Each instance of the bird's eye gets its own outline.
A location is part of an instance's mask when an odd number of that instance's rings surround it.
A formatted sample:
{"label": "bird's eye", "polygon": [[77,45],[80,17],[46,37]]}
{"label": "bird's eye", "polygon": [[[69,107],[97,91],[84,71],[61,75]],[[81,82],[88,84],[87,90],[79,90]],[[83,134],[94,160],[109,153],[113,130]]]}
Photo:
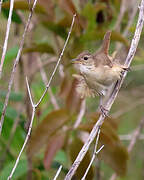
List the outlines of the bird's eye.
{"label": "bird's eye", "polygon": [[86,56],[85,55],[84,60],[88,60],[88,57]]}

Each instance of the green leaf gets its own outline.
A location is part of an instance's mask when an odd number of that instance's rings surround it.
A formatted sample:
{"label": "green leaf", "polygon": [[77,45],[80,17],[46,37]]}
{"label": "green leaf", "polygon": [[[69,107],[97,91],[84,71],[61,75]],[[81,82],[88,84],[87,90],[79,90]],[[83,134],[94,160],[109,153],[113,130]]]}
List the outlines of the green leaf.
{"label": "green leaf", "polygon": [[[3,125],[2,134],[3,137],[6,141],[7,142],[11,134],[10,135],[12,128],[12,127],[15,122],[16,118],[20,118],[20,122],[21,122],[21,117],[22,116],[18,117],[18,114],[15,109],[14,109],[10,106],[8,106],[6,111],[5,120]],[[20,149],[23,143],[25,136],[25,132],[24,128],[20,125],[20,123],[17,126],[15,134],[12,141],[11,147],[12,149],[13,147],[15,152],[19,152]],[[3,105],[4,104],[0,103],[0,117],[2,112],[3,106]]]}
{"label": "green leaf", "polygon": [[[6,112],[6,116],[9,118],[13,119],[17,117],[17,113],[16,110],[9,106],[8,105]],[[0,102],[0,115],[2,113],[3,107],[3,103]]]}
{"label": "green leaf", "polygon": [[[9,100],[12,101],[18,102],[23,100],[23,95],[20,93],[11,92],[10,95]],[[4,99],[5,99],[7,92],[8,91],[0,91],[0,97]]]}
{"label": "green leaf", "polygon": [[95,5],[89,2],[85,5],[85,6],[83,10],[82,11],[82,15],[86,17],[88,20],[88,24],[87,31],[89,31],[93,30],[96,26],[96,14],[101,10],[102,10],[106,9],[106,5],[103,3],[96,3]]}
{"label": "green leaf", "polygon": [[[13,11],[12,18],[12,22],[14,22],[18,24],[21,24],[22,22],[20,17],[14,9]],[[5,17],[8,18],[9,14],[9,10],[7,9],[2,9],[2,11]]]}
{"label": "green leaf", "polygon": [[52,22],[46,21],[42,22],[43,25],[50,30],[58,35],[64,39],[68,38],[67,37],[67,34],[66,29],[62,26],[59,25]]}
{"label": "green leaf", "polygon": [[[27,162],[24,158],[24,160],[20,160],[17,167],[15,172],[12,178],[12,180],[17,180],[15,179],[19,178],[25,174],[26,174],[28,169],[27,168]],[[13,162],[11,162],[5,166],[3,170],[1,172],[1,176],[0,174],[1,180],[6,180],[10,174],[11,171],[14,166],[15,161]]]}
{"label": "green leaf", "polygon": [[55,53],[53,48],[47,43],[40,43],[38,44],[34,44],[30,46],[32,47],[26,48],[23,49],[23,53],[37,52],[44,53],[49,53],[54,54]]}
{"label": "green leaf", "polygon": [[68,163],[68,161],[66,153],[64,150],[59,150],[56,154],[55,158],[54,156],[54,161],[56,161],[63,165],[64,168],[64,166],[67,167]]}
{"label": "green leaf", "polygon": [[[29,11],[32,6],[32,2],[30,6],[29,6],[28,2],[24,1],[17,1],[15,2],[14,3],[14,10],[24,10]],[[47,13],[44,7],[37,3],[36,7],[35,8],[35,12],[38,13],[47,14]],[[2,9],[9,9],[10,5],[10,2],[4,2],[2,5]]]}
{"label": "green leaf", "polygon": [[7,63],[11,61],[16,58],[18,51],[19,47],[17,46],[10,48],[7,52],[5,57],[5,61],[3,62]]}
{"label": "green leaf", "polygon": [[[106,32],[107,31],[102,31],[100,32],[96,29],[93,30],[88,32],[87,32],[83,35],[80,37],[80,41],[84,43],[88,41],[91,41],[102,40]],[[126,46],[130,45],[129,44],[127,39],[122,36],[119,32],[113,31],[112,30],[111,39],[111,40],[120,42],[124,44]]]}

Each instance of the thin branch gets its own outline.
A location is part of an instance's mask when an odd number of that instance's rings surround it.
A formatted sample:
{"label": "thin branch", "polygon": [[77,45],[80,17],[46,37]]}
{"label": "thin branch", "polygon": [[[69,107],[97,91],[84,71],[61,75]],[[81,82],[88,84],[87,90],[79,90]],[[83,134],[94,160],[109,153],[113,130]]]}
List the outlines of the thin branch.
{"label": "thin branch", "polygon": [[76,15],[75,13],[73,16],[73,18],[72,23],[70,29],[68,33],[68,35],[63,48],[58,60],[53,72],[52,73],[48,83],[44,92],[36,105],[36,107],[40,104],[44,97],[51,83],[51,81],[52,81],[54,76],[56,72],[62,57],[66,47],[69,40],[70,36],[74,23]]}
{"label": "thin branch", "polygon": [[28,92],[32,107],[33,111],[32,109],[32,115],[30,124],[27,135],[25,139],[24,143],[16,160],[15,164],[10,174],[10,175],[7,180],[10,180],[12,177],[17,166],[20,159],[22,153],[27,143],[31,133],[33,121],[34,120],[35,112],[36,109],[32,99],[32,97],[30,89],[27,78],[26,79],[26,83]]}
{"label": "thin branch", "polygon": [[[32,113],[30,125],[28,131],[28,133],[25,139],[24,143],[16,160],[16,162],[12,170],[10,175],[7,180],[10,180],[11,179],[16,168],[20,159],[22,153],[27,143],[31,133],[33,121],[34,119],[36,109],[41,102],[40,100],[39,102],[36,106],[33,102],[31,93],[27,78],[26,77],[26,82],[29,95],[30,101],[31,101],[32,109]],[[65,49],[71,33],[72,29],[75,19],[76,14],[75,16],[74,14],[73,19],[70,30],[69,31],[66,41],[66,44],[65,42],[61,55],[60,53],[60,57],[58,61],[60,62],[60,60],[64,52],[64,48]],[[49,87],[53,77],[55,73],[51,73],[53,74],[52,75],[50,79],[46,88],[48,90]],[[57,63],[53,72],[55,71],[56,73],[56,70],[58,66],[59,63]],[[44,93],[42,96],[44,97]]]}
{"label": "thin branch", "polygon": [[[138,8],[137,8],[140,1],[141,0],[134,0],[136,1],[132,3],[136,3],[133,5],[132,12],[128,21],[128,23],[125,29],[122,34],[125,38],[126,36],[127,38],[129,30],[133,22],[137,12]],[[121,49],[122,45],[121,43],[118,43],[116,49],[118,49],[116,50]],[[124,5],[125,7],[125,2]],[[119,26],[120,28],[120,23]]]}
{"label": "thin branch", "polygon": [[60,173],[62,169],[62,165],[61,165],[58,170],[53,180],[56,180]]}
{"label": "thin branch", "polygon": [[130,145],[129,143],[128,149],[129,154],[132,150],[136,142],[139,137],[142,130],[144,126],[144,118],[142,118],[139,124],[139,125],[134,132],[131,138]]}
{"label": "thin branch", "polygon": [[83,99],[81,104],[80,111],[77,117],[77,119],[74,125],[74,129],[76,129],[79,125],[80,124],[85,113],[86,107],[86,103],[84,99]]}
{"label": "thin branch", "polygon": [[117,31],[121,30],[120,29],[120,25],[124,15],[126,11],[126,0],[122,0],[121,3],[120,12],[115,25],[114,29]]}
{"label": "thin branch", "polygon": [[[48,80],[46,75],[46,71],[45,73],[42,63],[43,64],[40,58],[38,56],[37,60],[38,64],[39,64],[41,76],[43,81],[46,86],[48,82]],[[48,91],[49,93],[51,102],[54,107],[55,110],[59,109],[59,106],[57,101],[50,87],[49,87]]]}
{"label": "thin branch", "polygon": [[23,145],[17,158],[14,166],[11,172],[9,178],[8,176],[7,180],[10,180],[12,177],[14,173],[20,159],[22,153],[27,143],[31,133],[32,126],[35,113],[35,107],[34,105],[32,113],[31,122],[29,127],[28,132]]}
{"label": "thin branch", "polygon": [[[94,126],[88,138],[78,155],[72,166],[67,174],[65,178],[65,180],[69,180],[72,178],[76,171],[79,166],[80,163],[84,157],[87,152],[89,148],[91,143],[92,143],[98,132],[98,128],[103,124],[105,117],[104,115],[101,115],[98,120],[97,122]],[[139,15],[137,24],[134,37],[132,41],[130,49],[125,62],[126,67],[129,67],[135,54],[137,48],[141,33],[143,27],[144,19],[144,0],[141,1],[141,2]],[[128,72],[125,72],[120,80],[117,82],[111,95],[107,102],[105,104],[104,109],[105,107],[108,111],[110,110],[113,103],[116,98],[122,84],[127,73]]]}
{"label": "thin branch", "polygon": [[0,14],[1,12],[3,0],[0,0]]}
{"label": "thin branch", "polygon": [[133,22],[137,12],[138,8],[137,7],[139,3],[139,0],[138,1],[136,0],[135,3],[137,3],[133,6],[133,10],[129,20],[128,19],[128,23],[123,33],[123,35],[125,38],[128,34],[130,28]]}
{"label": "thin branch", "polygon": [[[13,8],[14,4],[14,0],[11,0],[10,3],[10,7],[8,19],[7,24],[6,33],[4,42],[2,55],[1,59],[0,68],[0,79],[2,76],[2,70],[4,62],[7,49],[9,35],[10,29],[12,18]],[[1,10],[2,0],[0,6],[0,12]]]}
{"label": "thin branch", "polygon": [[100,130],[99,128],[97,136],[94,150],[92,158],[89,164],[88,168],[87,168],[85,173],[81,180],[85,180],[86,177],[90,168],[91,167],[93,162],[96,157],[97,154],[103,149],[104,145],[103,144],[97,152],[97,148],[100,134]]}
{"label": "thin branch", "polygon": [[56,57],[52,57],[50,58],[46,61],[43,62],[42,65],[43,66],[37,67],[33,70],[31,71],[33,72],[29,72],[29,76],[30,78],[36,73],[39,71],[40,71],[40,69],[49,65],[49,64],[56,63],[57,59]]}
{"label": "thin branch", "polygon": [[[129,141],[133,138],[133,134],[127,134],[125,135],[119,135],[120,140],[125,140]],[[140,134],[138,138],[140,140],[144,140],[144,134]]]}
{"label": "thin branch", "polygon": [[0,124],[0,134],[1,136],[2,128],[3,124],[6,111],[6,110],[8,103],[11,90],[14,79],[14,77],[16,70],[17,65],[19,62],[19,61],[23,47],[26,33],[27,33],[31,20],[33,12],[35,8],[37,1],[38,0],[35,0],[33,4],[33,6],[29,15],[28,20],[25,27],[21,42],[20,41],[20,46],[19,50],[17,54],[17,56],[14,62],[10,78],[8,86],[8,92],[7,92],[5,100],[4,105],[2,112]]}
{"label": "thin branch", "polygon": [[32,108],[35,107],[34,102],[33,104],[32,96],[29,85],[27,77],[26,78],[26,83],[29,96],[31,102]]}

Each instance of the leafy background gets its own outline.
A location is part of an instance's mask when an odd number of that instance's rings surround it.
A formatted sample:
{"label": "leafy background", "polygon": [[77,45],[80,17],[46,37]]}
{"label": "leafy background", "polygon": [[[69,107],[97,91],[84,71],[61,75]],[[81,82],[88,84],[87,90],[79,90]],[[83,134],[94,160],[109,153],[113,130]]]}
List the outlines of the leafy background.
{"label": "leafy background", "polygon": [[[53,178],[60,164],[64,165],[62,171],[58,178],[59,180],[64,178],[81,148],[84,142],[84,137],[87,137],[93,126],[97,120],[99,115],[96,111],[99,103],[99,98],[86,98],[86,111],[81,123],[76,129],[73,129],[78,114],[80,110],[82,101],[79,97],[75,90],[77,81],[71,77],[75,70],[71,65],[70,60],[78,55],[81,51],[86,50],[93,52],[99,49],[104,35],[107,30],[112,30],[110,50],[110,54],[117,50],[117,57],[123,62],[127,54],[131,39],[132,39],[137,20],[137,14],[135,15],[126,37],[123,33],[132,15],[133,10],[137,7],[135,0],[131,4],[125,3],[125,13],[119,26],[115,27],[121,12],[120,9],[123,2],[116,0],[39,0],[36,7],[31,26],[27,35],[22,55],[15,76],[13,88],[10,97],[9,103],[6,114],[2,134],[0,138],[0,165],[1,179],[7,178],[14,164],[14,162],[23,144],[29,126],[31,114],[31,106],[26,88],[25,79],[26,75],[29,80],[35,103],[39,100],[45,88],[41,75],[39,61],[41,59],[42,66],[48,79],[49,79],[67,36],[68,31],[71,23],[73,14],[77,14],[75,23],[70,40],[63,57],[60,67],[55,76],[51,86],[51,90],[58,104],[51,104],[51,97],[49,91],[36,112],[31,136],[25,151],[22,156],[15,173],[12,179],[37,179],[44,180]],[[140,43],[132,64],[132,70],[128,74],[121,90],[111,110],[110,117],[105,120],[100,135],[99,146],[105,145],[104,149],[100,152],[97,159],[91,168],[86,179],[109,179],[114,171],[120,176],[119,179],[127,180],[144,179],[144,175],[143,171],[144,165],[144,160],[143,151],[144,145],[143,140],[138,140],[131,154],[128,154],[127,149],[129,141],[121,140],[119,135],[131,134],[138,125],[143,115],[143,109],[144,99],[143,95],[144,89],[144,82],[143,78],[144,74],[144,61],[143,38],[144,32],[142,32]],[[19,46],[24,28],[24,24],[27,19],[30,7],[26,1],[22,0],[16,0],[14,6],[13,16],[8,48],[5,60],[3,76],[0,82],[0,114],[2,111],[12,65],[18,51]],[[4,39],[9,8],[9,1],[4,1],[2,6],[0,36],[1,47]],[[92,145],[78,169],[74,179],[81,179],[88,165],[92,155],[94,144]]]}

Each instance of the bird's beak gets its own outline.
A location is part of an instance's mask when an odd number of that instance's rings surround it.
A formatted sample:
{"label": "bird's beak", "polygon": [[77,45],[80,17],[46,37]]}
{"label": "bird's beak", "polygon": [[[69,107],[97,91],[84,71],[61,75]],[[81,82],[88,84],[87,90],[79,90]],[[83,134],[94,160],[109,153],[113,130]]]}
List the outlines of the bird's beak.
{"label": "bird's beak", "polygon": [[80,59],[76,58],[74,59],[72,59],[71,62],[72,64],[76,64],[80,63]]}

